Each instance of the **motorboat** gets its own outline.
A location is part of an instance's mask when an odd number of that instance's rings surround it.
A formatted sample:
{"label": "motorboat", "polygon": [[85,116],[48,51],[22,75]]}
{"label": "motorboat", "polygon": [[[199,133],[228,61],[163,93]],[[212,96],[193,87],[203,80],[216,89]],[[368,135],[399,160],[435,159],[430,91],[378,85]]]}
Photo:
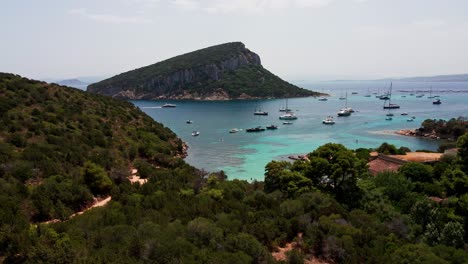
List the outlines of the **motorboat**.
{"label": "motorboat", "polygon": [[271,130],[279,129],[278,128],[278,126],[274,125],[269,125],[271,126],[266,126],[266,129]]}
{"label": "motorboat", "polygon": [[335,124],[335,121],[334,121],[332,116],[327,116],[327,118],[322,121],[322,123],[327,125],[331,125]]}
{"label": "motorboat", "polygon": [[230,130],[229,129],[229,133],[236,133],[240,131],[239,129],[235,128],[234,128]]}
{"label": "motorboat", "polygon": [[394,114],[393,113],[390,113],[386,114],[386,116],[394,116]]}
{"label": "motorboat", "polygon": [[258,126],[258,127],[246,129],[246,132],[258,132],[265,131],[265,129],[260,126]]}
{"label": "motorboat", "polygon": [[358,92],[352,92],[353,95],[358,94]]}
{"label": "motorboat", "polygon": [[432,102],[434,103],[432,104],[439,105],[442,103],[440,99],[436,99]]}
{"label": "motorboat", "polygon": [[413,122],[415,120],[413,118],[409,118],[408,117],[407,122]]}
{"label": "motorboat", "polygon": [[406,112],[401,113],[402,116],[407,116],[409,114]]}
{"label": "motorboat", "polygon": [[191,120],[187,120],[186,123],[188,124],[192,124],[194,122]]}
{"label": "motorboat", "polygon": [[289,125],[293,124],[293,122],[283,122],[284,125]]}
{"label": "motorboat", "polygon": [[193,131],[192,134],[192,136],[199,136],[200,132],[198,131]]}
{"label": "motorboat", "polygon": [[389,121],[393,119],[392,117],[386,117],[385,120]]}
{"label": "motorboat", "polygon": [[171,104],[168,103],[164,104],[160,107],[165,108],[174,108],[177,106],[175,104]]}
{"label": "motorboat", "polygon": [[320,101],[328,101],[328,98],[324,97],[321,97],[317,99]]}
{"label": "motorboat", "polygon": [[268,115],[268,112],[262,111],[256,111],[255,110],[254,115],[260,115],[264,116]]}

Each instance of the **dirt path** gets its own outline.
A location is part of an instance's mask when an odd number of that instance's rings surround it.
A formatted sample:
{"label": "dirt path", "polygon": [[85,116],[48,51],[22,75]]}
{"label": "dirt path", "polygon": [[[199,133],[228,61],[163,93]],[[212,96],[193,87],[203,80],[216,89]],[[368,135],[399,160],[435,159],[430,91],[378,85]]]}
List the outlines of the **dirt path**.
{"label": "dirt path", "polygon": [[137,182],[141,185],[147,183],[148,179],[141,179],[140,176],[137,175],[138,171],[137,169],[133,168],[131,170],[131,176],[127,177],[132,184],[137,183]]}
{"label": "dirt path", "polygon": [[[291,242],[286,244],[284,247],[277,247],[277,251],[271,253],[273,257],[276,261],[287,261],[287,253],[292,250],[299,247],[297,242]],[[331,264],[323,261],[318,259],[313,256],[309,256],[304,259],[304,263],[307,264]],[[299,233],[297,239],[298,241],[302,241],[302,233]]]}
{"label": "dirt path", "polygon": [[[90,206],[86,208],[81,211],[75,213],[69,216],[67,220],[68,220],[78,215],[80,215],[89,210],[93,208],[100,207],[102,207],[106,205],[111,201],[112,197],[110,196],[109,196],[105,198],[100,200],[101,199],[94,198],[94,203]],[[42,222],[40,223],[47,224],[51,224],[61,222],[63,221],[59,219],[53,219],[48,221]]]}

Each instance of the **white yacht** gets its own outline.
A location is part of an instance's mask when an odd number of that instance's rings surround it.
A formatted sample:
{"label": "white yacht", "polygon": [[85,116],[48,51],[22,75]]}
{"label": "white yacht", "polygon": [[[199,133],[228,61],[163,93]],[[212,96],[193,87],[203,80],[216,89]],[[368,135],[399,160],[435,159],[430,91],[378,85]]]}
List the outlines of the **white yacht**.
{"label": "white yacht", "polygon": [[327,125],[331,125],[335,124],[335,121],[334,121],[332,116],[327,116],[327,118],[322,121],[322,123]]}
{"label": "white yacht", "polygon": [[282,120],[296,120],[298,117],[292,112],[286,112],[285,114],[280,116],[279,119]]}

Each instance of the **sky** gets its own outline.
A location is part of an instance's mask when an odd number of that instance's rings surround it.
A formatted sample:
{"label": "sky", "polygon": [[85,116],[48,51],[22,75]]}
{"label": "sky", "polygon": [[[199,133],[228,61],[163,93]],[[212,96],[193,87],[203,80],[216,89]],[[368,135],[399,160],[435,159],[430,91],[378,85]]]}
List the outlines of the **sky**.
{"label": "sky", "polygon": [[63,79],[84,76],[103,76],[108,77],[198,49],[227,42],[240,41],[261,57],[263,66],[280,77],[292,81],[303,81],[341,79],[364,79],[468,73],[468,0],[75,0],[0,0],[0,72],[10,72],[37,79]]}

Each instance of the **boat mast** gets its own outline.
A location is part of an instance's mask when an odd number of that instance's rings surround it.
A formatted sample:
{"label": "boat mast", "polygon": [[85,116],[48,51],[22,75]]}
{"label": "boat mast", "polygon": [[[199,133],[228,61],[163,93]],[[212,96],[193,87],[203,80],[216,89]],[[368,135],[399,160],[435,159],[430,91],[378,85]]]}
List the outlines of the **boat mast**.
{"label": "boat mast", "polygon": [[346,110],[348,108],[347,103],[347,91],[346,93],[345,106]]}

